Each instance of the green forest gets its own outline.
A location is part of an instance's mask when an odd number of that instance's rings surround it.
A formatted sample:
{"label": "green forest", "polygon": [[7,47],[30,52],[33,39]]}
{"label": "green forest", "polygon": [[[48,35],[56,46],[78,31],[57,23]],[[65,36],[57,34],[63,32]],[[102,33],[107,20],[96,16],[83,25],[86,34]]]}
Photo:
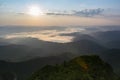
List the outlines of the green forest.
{"label": "green forest", "polygon": [[52,65],[48,65],[44,67],[33,73],[31,77],[27,80],[120,80],[120,78],[118,78],[118,77],[114,72],[111,66],[107,63],[100,59],[100,57],[95,55],[91,55],[89,56],[83,56],[77,57],[69,61],[64,61],[64,63],[60,64]]}

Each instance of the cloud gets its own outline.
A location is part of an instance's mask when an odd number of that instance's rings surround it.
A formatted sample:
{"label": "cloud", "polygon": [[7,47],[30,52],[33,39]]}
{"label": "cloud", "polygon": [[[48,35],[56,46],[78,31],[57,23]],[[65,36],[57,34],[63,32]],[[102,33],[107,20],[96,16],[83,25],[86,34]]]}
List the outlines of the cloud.
{"label": "cloud", "polygon": [[46,15],[55,16],[72,16],[72,14],[66,13],[62,12],[64,13],[62,13],[51,12],[47,13],[46,14]]}
{"label": "cloud", "polygon": [[19,12],[17,13],[15,14],[17,15],[22,16],[29,15],[23,12]]}
{"label": "cloud", "polygon": [[54,42],[58,42],[62,43],[66,42],[70,42],[73,37],[69,36],[59,36],[59,34],[64,32],[66,31],[59,31],[59,32],[55,30],[42,30],[44,31],[40,31],[26,32],[15,33],[13,34],[6,35],[3,37],[7,39],[14,38],[23,38],[27,37],[36,38],[40,40]]}
{"label": "cloud", "polygon": [[120,26],[115,26],[111,25],[113,26],[90,26],[92,27],[88,26],[89,27],[85,26],[87,27],[83,26],[71,26],[65,27],[67,26],[63,27],[65,26],[54,26],[44,27],[46,26],[42,27],[17,27],[19,26],[13,27],[0,27],[0,38],[20,38],[29,37],[36,38],[40,40],[54,42],[64,43],[66,42],[77,41],[86,39],[93,40],[93,38],[89,35],[92,33],[94,33],[102,31],[102,32],[104,31],[119,30],[120,30]]}
{"label": "cloud", "polygon": [[19,15],[25,15],[25,13],[16,13]]}
{"label": "cloud", "polygon": [[80,29],[76,27],[59,27],[55,26],[57,27],[45,27],[47,28],[43,27],[35,27],[37,28],[33,27],[29,28],[28,26],[27,28],[25,27],[22,28],[20,27],[21,28],[17,27],[16,30],[14,26],[15,32],[14,31],[12,28],[12,32],[10,29],[6,32],[9,32],[10,30],[10,33],[4,35],[3,37],[8,39],[11,38],[22,38],[27,37],[38,38],[40,40],[48,41],[53,42],[57,42],[61,43],[70,42],[73,40],[74,36],[68,35],[67,34],[77,33],[78,32],[85,31],[85,29],[81,28]]}
{"label": "cloud", "polygon": [[89,17],[97,16],[102,14],[104,10],[105,9],[98,8],[96,9],[89,9],[79,10],[81,11],[74,10],[70,12],[66,12],[68,11],[64,12],[64,11],[59,13],[60,12],[51,12],[45,14],[47,15],[53,15],[57,16],[55,15],[60,16],[76,16]]}
{"label": "cloud", "polygon": [[[97,8],[95,9],[90,9],[78,10],[64,11],[53,11],[43,12],[43,14],[51,16],[72,16],[85,17],[93,17],[97,16],[106,17],[113,17],[111,16],[116,17],[120,16],[120,15],[109,15],[104,13],[108,10],[106,10],[101,8]],[[27,13],[23,12],[19,12],[15,14],[23,16],[21,15],[25,16],[23,15],[29,15]]]}
{"label": "cloud", "polygon": [[[103,10],[105,9],[99,8],[95,9],[90,9],[78,10],[64,11],[51,11],[53,12],[50,11],[46,13],[44,13],[45,15],[56,16],[74,16],[87,17],[91,17],[98,16],[103,15],[101,14],[105,11]],[[16,13],[19,15],[28,15],[26,13],[22,12],[20,13]]]}
{"label": "cloud", "polygon": [[103,13],[104,9],[99,8],[97,9],[87,9],[79,11],[74,11],[74,14],[72,15],[81,16],[90,17],[100,15]]}
{"label": "cloud", "polygon": [[69,36],[61,36],[58,34],[66,33],[70,33],[75,31],[73,30],[71,30],[66,27],[50,26],[52,27],[48,26],[50,27],[30,27],[32,28],[28,27],[9,27],[11,28],[7,27],[9,28],[4,27],[6,28],[1,28],[0,31],[0,37],[5,38],[21,38],[28,37],[37,38],[41,40],[54,42],[58,42],[62,43],[66,42],[70,42],[73,37]]}

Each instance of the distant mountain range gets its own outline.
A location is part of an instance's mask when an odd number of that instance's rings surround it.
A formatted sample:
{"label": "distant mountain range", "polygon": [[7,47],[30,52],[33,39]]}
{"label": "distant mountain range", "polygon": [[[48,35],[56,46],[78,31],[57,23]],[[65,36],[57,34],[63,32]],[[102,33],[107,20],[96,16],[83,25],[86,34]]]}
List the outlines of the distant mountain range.
{"label": "distant mountain range", "polygon": [[[104,32],[96,32],[89,34],[75,33],[65,34],[61,34],[61,36],[74,36],[74,38],[72,42],[66,43],[60,43],[50,42],[39,40],[35,38],[19,38],[5,39],[1,38],[0,41],[0,75],[6,74],[7,73],[9,77],[9,75],[16,76],[17,79],[18,77],[18,80],[24,80],[33,73],[31,72],[33,72],[48,64],[57,64],[62,63],[65,61],[67,61],[77,56],[84,55],[99,55],[102,59],[110,64],[113,68],[115,72],[119,75],[120,73],[120,41],[119,34],[120,36],[120,31],[106,31]],[[1,80],[1,76],[0,78]]]}
{"label": "distant mountain range", "polygon": [[56,43],[43,41],[33,38],[18,38],[16,39],[11,39],[7,40],[10,41],[8,45],[5,44],[4,46],[3,43],[0,47],[0,53],[1,51],[0,58],[0,59],[5,60],[12,61],[17,62],[15,61],[19,61],[23,60],[22,61],[33,58],[37,56],[43,57],[50,56],[58,55],[62,53],[67,53],[65,52],[73,53],[75,55],[80,55],[89,54],[100,53],[100,52],[105,50],[106,48],[103,46],[91,40],[81,40],[69,43]]}
{"label": "distant mountain range", "polygon": [[45,66],[46,65],[59,64],[65,61],[70,60],[70,57],[68,57],[68,55],[71,56],[69,55],[71,54],[66,53],[68,54],[63,54],[58,56],[44,57],[40,58],[40,57],[32,59],[27,61],[19,62],[12,62],[0,61],[0,74],[12,73],[10,74],[15,75],[17,75],[14,77],[18,79],[16,80],[26,80],[26,78],[28,78],[31,74],[32,76],[32,73]]}

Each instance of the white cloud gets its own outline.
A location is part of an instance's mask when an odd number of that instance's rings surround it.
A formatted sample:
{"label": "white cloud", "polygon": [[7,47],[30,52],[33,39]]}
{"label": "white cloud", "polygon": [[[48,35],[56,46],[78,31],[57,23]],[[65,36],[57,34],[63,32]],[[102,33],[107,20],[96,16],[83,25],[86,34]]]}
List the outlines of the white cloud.
{"label": "white cloud", "polygon": [[67,34],[71,33],[84,31],[85,29],[80,28],[82,29],[78,28],[68,28],[70,27],[66,28],[63,30],[53,30],[55,29],[51,30],[43,30],[37,31],[27,32],[23,32],[8,34],[3,37],[6,38],[17,38],[15,37],[19,38],[26,37],[39,38],[37,39],[47,41],[56,42],[64,43],[67,42],[71,42],[71,40],[75,37],[71,36],[62,36],[59,34],[65,34],[69,33]]}

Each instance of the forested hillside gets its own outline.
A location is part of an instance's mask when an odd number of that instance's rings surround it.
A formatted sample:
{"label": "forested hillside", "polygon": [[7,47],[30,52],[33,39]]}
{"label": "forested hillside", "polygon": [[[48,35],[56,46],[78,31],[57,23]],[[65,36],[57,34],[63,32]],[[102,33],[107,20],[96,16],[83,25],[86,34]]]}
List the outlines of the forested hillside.
{"label": "forested hillside", "polygon": [[33,74],[28,80],[118,80],[118,78],[114,72],[113,71],[112,67],[107,63],[103,61],[97,56],[93,55],[94,56],[83,56],[77,57],[67,62],[63,62],[65,63],[58,65],[60,64],[53,65],[55,66],[49,65],[48,65],[42,68]]}

